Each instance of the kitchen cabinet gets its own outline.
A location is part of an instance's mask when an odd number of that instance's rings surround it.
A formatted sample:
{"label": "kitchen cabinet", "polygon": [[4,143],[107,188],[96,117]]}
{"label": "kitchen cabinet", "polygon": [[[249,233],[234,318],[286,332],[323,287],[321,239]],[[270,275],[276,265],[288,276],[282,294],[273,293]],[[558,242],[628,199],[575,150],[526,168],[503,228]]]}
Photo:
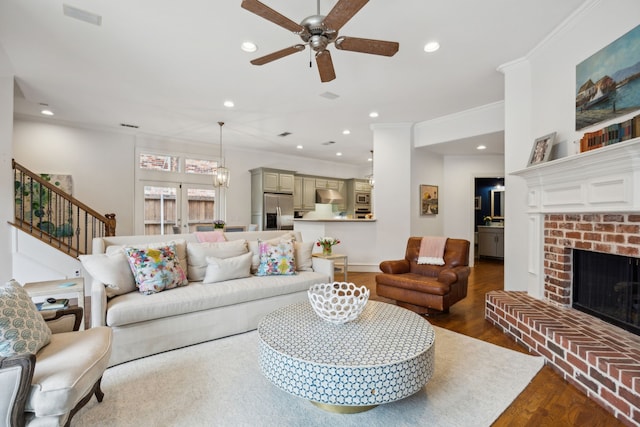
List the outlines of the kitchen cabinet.
{"label": "kitchen cabinet", "polygon": [[316,192],[316,179],[312,178],[296,176],[294,180],[294,209],[299,210],[315,210]]}
{"label": "kitchen cabinet", "polygon": [[504,227],[482,226],[478,226],[478,255],[483,256],[497,258],[504,258]]}
{"label": "kitchen cabinet", "polygon": [[294,193],[294,174],[285,172],[271,171],[263,170],[262,174],[263,182],[263,191],[267,192]]}
{"label": "kitchen cabinet", "polygon": [[302,191],[302,208],[306,210],[315,210],[316,192],[316,180],[313,178],[303,178]]}
{"label": "kitchen cabinet", "polygon": [[328,189],[339,190],[339,181],[337,180],[325,179],[316,179],[316,188],[319,189]]}
{"label": "kitchen cabinet", "polygon": [[251,224],[258,224],[259,230],[264,230],[266,225],[265,222],[265,212],[264,199],[265,193],[278,193],[289,194],[292,199],[291,206],[293,210],[293,197],[295,182],[294,172],[282,170],[262,168],[250,169],[251,177]]}
{"label": "kitchen cabinet", "polygon": [[355,180],[354,182],[355,192],[371,192],[371,186],[368,182]]}
{"label": "kitchen cabinet", "polygon": [[299,210],[303,208],[303,178],[298,176],[294,177],[293,206],[295,210]]}

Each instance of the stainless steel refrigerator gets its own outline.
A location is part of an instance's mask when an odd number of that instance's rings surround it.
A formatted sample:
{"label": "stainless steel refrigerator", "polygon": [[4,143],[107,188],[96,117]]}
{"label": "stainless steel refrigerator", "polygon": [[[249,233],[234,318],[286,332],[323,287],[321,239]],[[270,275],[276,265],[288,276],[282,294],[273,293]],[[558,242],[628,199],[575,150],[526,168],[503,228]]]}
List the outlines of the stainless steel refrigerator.
{"label": "stainless steel refrigerator", "polygon": [[293,203],[293,194],[264,193],[264,230],[293,230],[293,220],[294,216]]}

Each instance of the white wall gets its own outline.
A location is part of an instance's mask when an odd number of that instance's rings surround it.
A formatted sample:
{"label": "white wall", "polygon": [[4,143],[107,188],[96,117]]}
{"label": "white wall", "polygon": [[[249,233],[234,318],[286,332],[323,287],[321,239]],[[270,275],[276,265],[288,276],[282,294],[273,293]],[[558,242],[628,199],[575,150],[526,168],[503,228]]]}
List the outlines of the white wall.
{"label": "white wall", "polygon": [[411,183],[410,192],[411,202],[410,207],[411,229],[410,236],[442,236],[446,215],[442,214],[443,200],[439,198],[439,206],[440,212],[436,215],[428,215],[422,216],[420,213],[420,206],[419,187],[422,184],[439,186],[439,197],[442,197],[442,192],[444,180],[444,167],[443,156],[432,152],[424,148],[413,148],[411,155]]}
{"label": "white wall", "polygon": [[[505,76],[505,160],[507,172],[525,168],[534,138],[556,131],[559,140],[570,146],[586,132],[601,127],[606,123],[575,131],[575,71],[576,65],[640,24],[640,3],[636,0],[612,0],[604,1],[594,0],[587,2],[562,25],[530,53],[525,60],[504,65],[503,69]],[[506,206],[510,220],[506,223],[505,250],[510,256],[505,261],[505,288],[511,290],[533,290],[532,282],[541,281],[542,265],[531,265],[531,251],[539,251],[541,236],[529,236],[528,230],[538,218],[528,216],[526,212],[525,188],[521,178],[509,176],[505,185],[511,190],[517,190],[520,197],[508,197]],[[517,230],[510,229],[514,225],[518,226]]]}

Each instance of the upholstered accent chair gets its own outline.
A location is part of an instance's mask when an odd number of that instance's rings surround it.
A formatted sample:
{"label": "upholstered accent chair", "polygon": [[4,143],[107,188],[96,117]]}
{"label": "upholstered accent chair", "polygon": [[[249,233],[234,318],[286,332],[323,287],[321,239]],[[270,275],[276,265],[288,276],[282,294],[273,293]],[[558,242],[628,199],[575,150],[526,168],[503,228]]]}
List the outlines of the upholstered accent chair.
{"label": "upholstered accent chair", "polygon": [[69,426],[72,416],[94,396],[102,402],[103,394],[100,387],[102,376],[107,367],[111,352],[111,329],[107,327],[98,327],[83,331],[78,331],[83,312],[82,308],[72,308],[44,314],[45,319],[53,332],[50,342],[39,350],[35,355],[30,354],[0,358],[0,426]]}
{"label": "upholstered accent chair", "polygon": [[452,305],[466,297],[467,293],[468,277],[470,273],[469,260],[469,254],[470,242],[462,239],[447,239],[444,254],[444,265],[417,264],[422,237],[409,237],[404,259],[380,262],[380,269],[383,273],[376,276],[376,291],[378,296],[395,300],[398,305],[420,314],[430,314],[447,313]]}

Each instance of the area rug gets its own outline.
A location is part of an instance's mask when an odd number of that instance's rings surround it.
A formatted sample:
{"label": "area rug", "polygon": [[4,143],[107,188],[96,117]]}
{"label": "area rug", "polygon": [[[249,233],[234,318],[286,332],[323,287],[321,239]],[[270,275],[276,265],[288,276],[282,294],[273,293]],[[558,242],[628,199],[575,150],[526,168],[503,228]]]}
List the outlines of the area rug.
{"label": "area rug", "polygon": [[254,331],[160,354],[112,367],[105,372],[102,383],[105,396],[101,404],[94,398],[72,419],[72,426],[164,427],[183,426],[386,426],[490,426],[520,393],[543,366],[543,359],[507,349],[436,327],[436,360],[434,377],[419,392],[403,400],[379,406],[364,413],[345,415],[326,412],[305,400],[282,391],[270,383],[261,373],[258,364],[258,335]]}

